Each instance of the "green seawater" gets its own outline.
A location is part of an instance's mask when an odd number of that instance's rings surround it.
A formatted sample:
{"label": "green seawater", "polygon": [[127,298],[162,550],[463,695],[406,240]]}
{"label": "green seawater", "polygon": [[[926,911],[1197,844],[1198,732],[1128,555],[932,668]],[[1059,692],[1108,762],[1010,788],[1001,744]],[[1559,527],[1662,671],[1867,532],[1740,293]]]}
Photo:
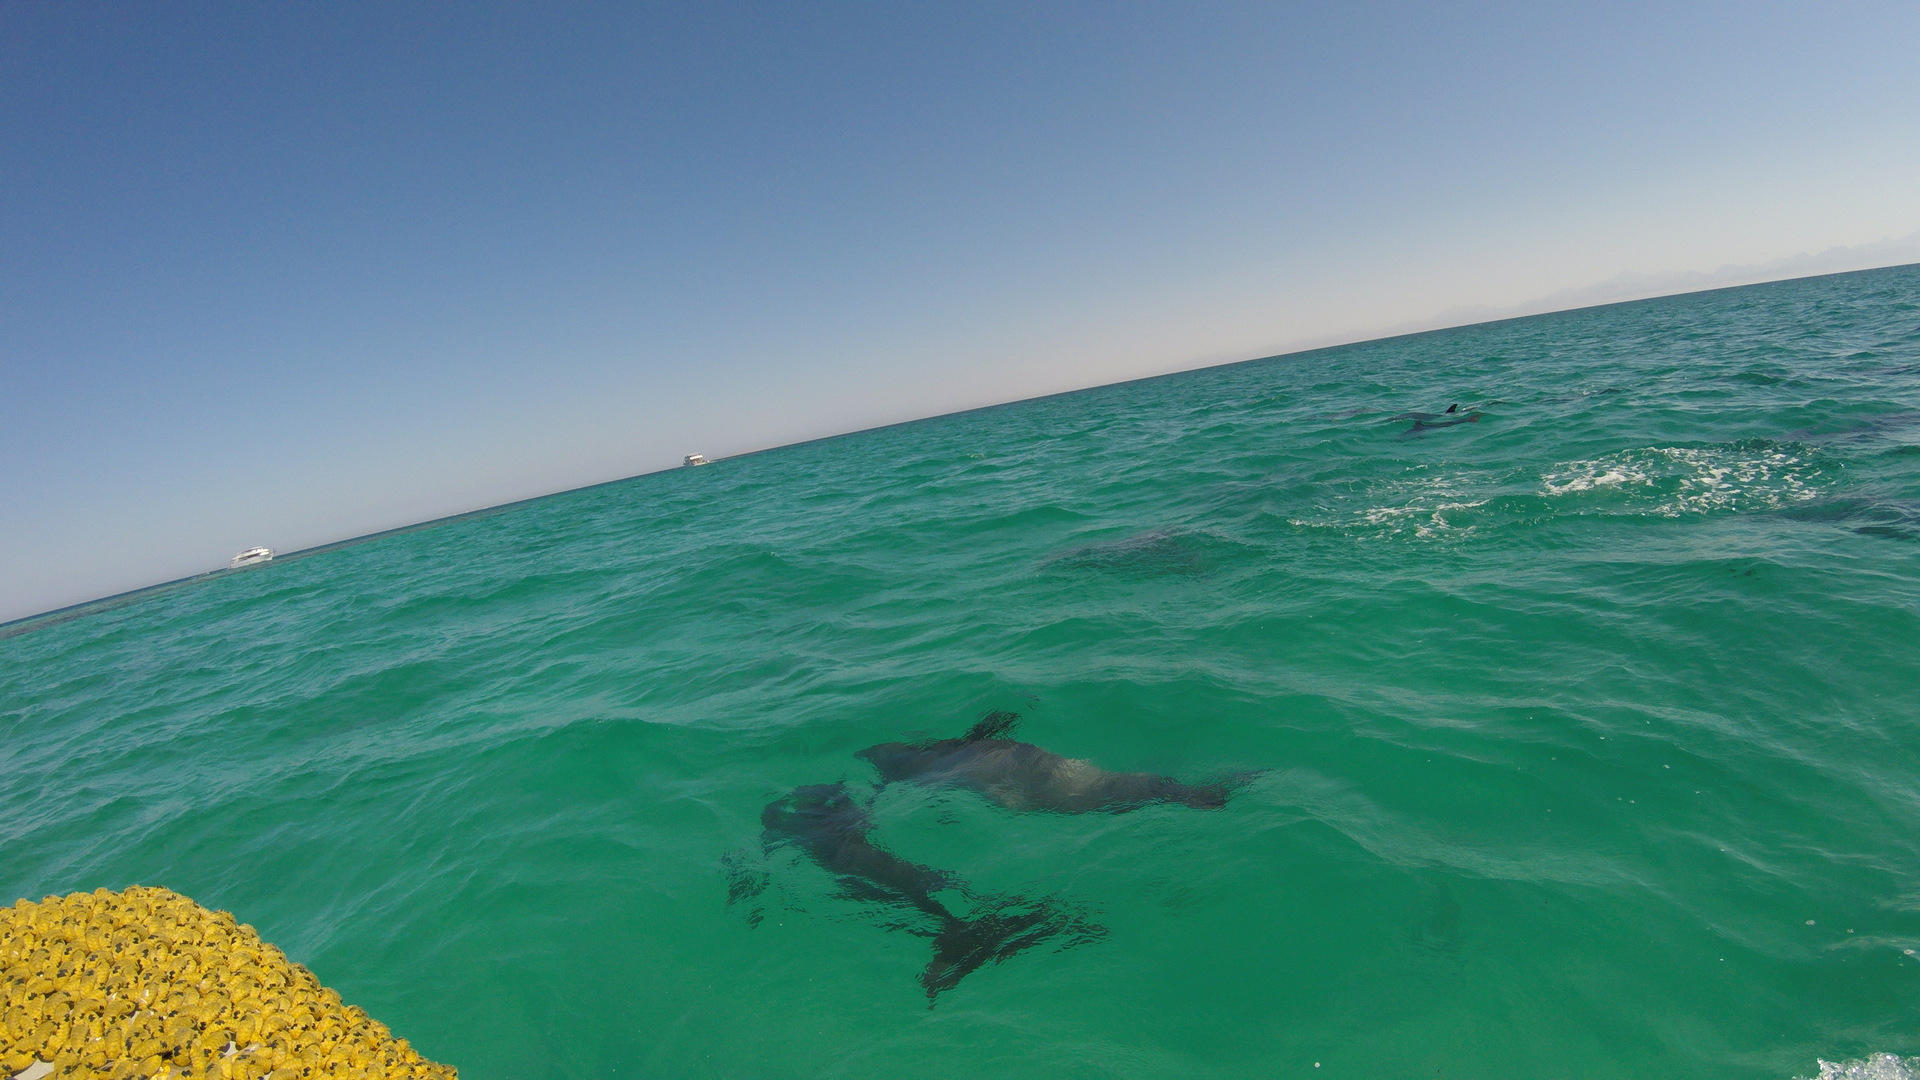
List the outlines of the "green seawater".
{"label": "green seawater", "polygon": [[[473,1080],[552,1077],[1791,1078],[1874,1053],[1920,1054],[1920,266],[1575,311],[1287,356],[933,419],[575,491],[14,625],[0,639],[0,897],[161,884],[235,914],[417,1046]],[[917,980],[932,951],[900,909],[853,896],[791,846],[761,852],[761,809],[797,786],[842,781],[872,801],[875,841],[903,858],[951,872],[975,896],[1043,897],[1106,931],[1067,949],[1044,943],[974,972],[930,1006]],[[878,742],[953,736],[995,709],[1022,713],[1021,739],[1101,767],[1203,780],[1252,774],[1224,808],[1071,815],[1007,811],[968,791],[876,782],[856,752]],[[764,891],[729,901],[728,861],[765,877]],[[1411,410],[1472,423],[1417,426]]]}

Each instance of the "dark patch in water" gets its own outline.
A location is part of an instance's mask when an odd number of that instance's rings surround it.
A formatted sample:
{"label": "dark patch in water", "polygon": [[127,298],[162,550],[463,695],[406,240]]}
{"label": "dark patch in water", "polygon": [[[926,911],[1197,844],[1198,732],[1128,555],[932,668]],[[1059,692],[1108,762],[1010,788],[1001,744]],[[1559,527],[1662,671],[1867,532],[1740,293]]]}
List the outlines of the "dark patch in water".
{"label": "dark patch in water", "polygon": [[1829,524],[1847,528],[1858,534],[1907,541],[1920,540],[1920,502],[1897,500],[1833,499],[1794,507],[1781,511],[1782,516],[1792,520]]}
{"label": "dark patch in water", "polygon": [[1215,561],[1211,550],[1219,545],[1217,539],[1201,534],[1170,530],[1160,530],[1109,541],[1099,542],[1068,550],[1048,559],[1045,564],[1049,569],[1096,572],[1137,577],[1155,577],[1203,574],[1212,568]]}
{"label": "dark patch in water", "polygon": [[1828,429],[1808,428],[1788,433],[1785,438],[1813,442],[1843,442],[1852,443],[1867,442],[1920,427],[1920,411],[1906,410],[1858,420],[1839,427]]}
{"label": "dark patch in water", "polygon": [[1446,883],[1442,881],[1436,884],[1428,895],[1424,917],[1413,927],[1411,936],[1414,946],[1422,951],[1441,956],[1454,956],[1460,952],[1462,943],[1462,908]]}

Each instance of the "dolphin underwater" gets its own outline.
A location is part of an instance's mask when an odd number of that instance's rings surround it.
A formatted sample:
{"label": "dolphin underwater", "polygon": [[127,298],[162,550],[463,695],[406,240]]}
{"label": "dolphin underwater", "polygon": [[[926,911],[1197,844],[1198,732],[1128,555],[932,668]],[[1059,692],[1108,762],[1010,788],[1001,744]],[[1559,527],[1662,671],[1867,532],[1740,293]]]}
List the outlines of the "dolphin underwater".
{"label": "dolphin underwater", "polygon": [[920,743],[884,743],[862,750],[856,755],[872,763],[887,782],[900,781],[971,788],[1007,809],[1048,811],[1058,813],[1123,812],[1153,803],[1171,802],[1202,809],[1218,809],[1226,804],[1230,788],[1224,783],[1192,785],[1152,774],[1108,772],[1084,760],[1066,758],[1036,746],[1007,738],[1020,717],[1010,712],[991,712],[960,738]]}
{"label": "dolphin underwater", "polygon": [[786,843],[798,848],[835,877],[846,898],[909,909],[909,921],[895,927],[933,939],[934,957],[919,977],[931,1007],[940,992],[953,988],[970,972],[1065,933],[1060,949],[1104,937],[1105,930],[1048,904],[1015,897],[983,902],[969,919],[957,916],[934,895],[949,889],[972,901],[975,896],[951,874],[907,861],[875,844],[871,839],[872,819],[844,782],[801,786],[767,806],[762,814],[763,844],[769,850]]}

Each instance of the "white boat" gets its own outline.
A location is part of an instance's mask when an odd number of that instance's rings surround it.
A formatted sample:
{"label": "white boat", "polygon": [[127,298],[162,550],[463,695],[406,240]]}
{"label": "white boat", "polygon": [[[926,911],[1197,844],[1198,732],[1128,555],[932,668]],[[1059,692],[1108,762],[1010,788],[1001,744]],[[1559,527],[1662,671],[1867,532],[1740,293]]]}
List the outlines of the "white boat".
{"label": "white boat", "polygon": [[702,454],[690,454],[685,457],[683,465],[686,467],[690,467],[708,464],[709,462]]}
{"label": "white boat", "polygon": [[265,547],[255,547],[237,553],[230,562],[230,569],[270,561],[275,555],[272,549]]}

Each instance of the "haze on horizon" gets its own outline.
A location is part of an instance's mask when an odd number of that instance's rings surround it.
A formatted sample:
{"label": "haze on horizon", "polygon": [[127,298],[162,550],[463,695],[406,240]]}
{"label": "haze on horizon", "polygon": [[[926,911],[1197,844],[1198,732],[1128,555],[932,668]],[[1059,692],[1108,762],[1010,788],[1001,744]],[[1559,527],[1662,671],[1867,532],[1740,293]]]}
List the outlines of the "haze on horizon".
{"label": "haze on horizon", "polygon": [[0,621],[210,569],[254,543],[288,550],[710,457],[1068,389],[1434,326],[1726,284],[1920,261],[1920,6],[1893,3],[1652,5],[900,4],[163,6],[16,2],[0,8],[0,513]]}

